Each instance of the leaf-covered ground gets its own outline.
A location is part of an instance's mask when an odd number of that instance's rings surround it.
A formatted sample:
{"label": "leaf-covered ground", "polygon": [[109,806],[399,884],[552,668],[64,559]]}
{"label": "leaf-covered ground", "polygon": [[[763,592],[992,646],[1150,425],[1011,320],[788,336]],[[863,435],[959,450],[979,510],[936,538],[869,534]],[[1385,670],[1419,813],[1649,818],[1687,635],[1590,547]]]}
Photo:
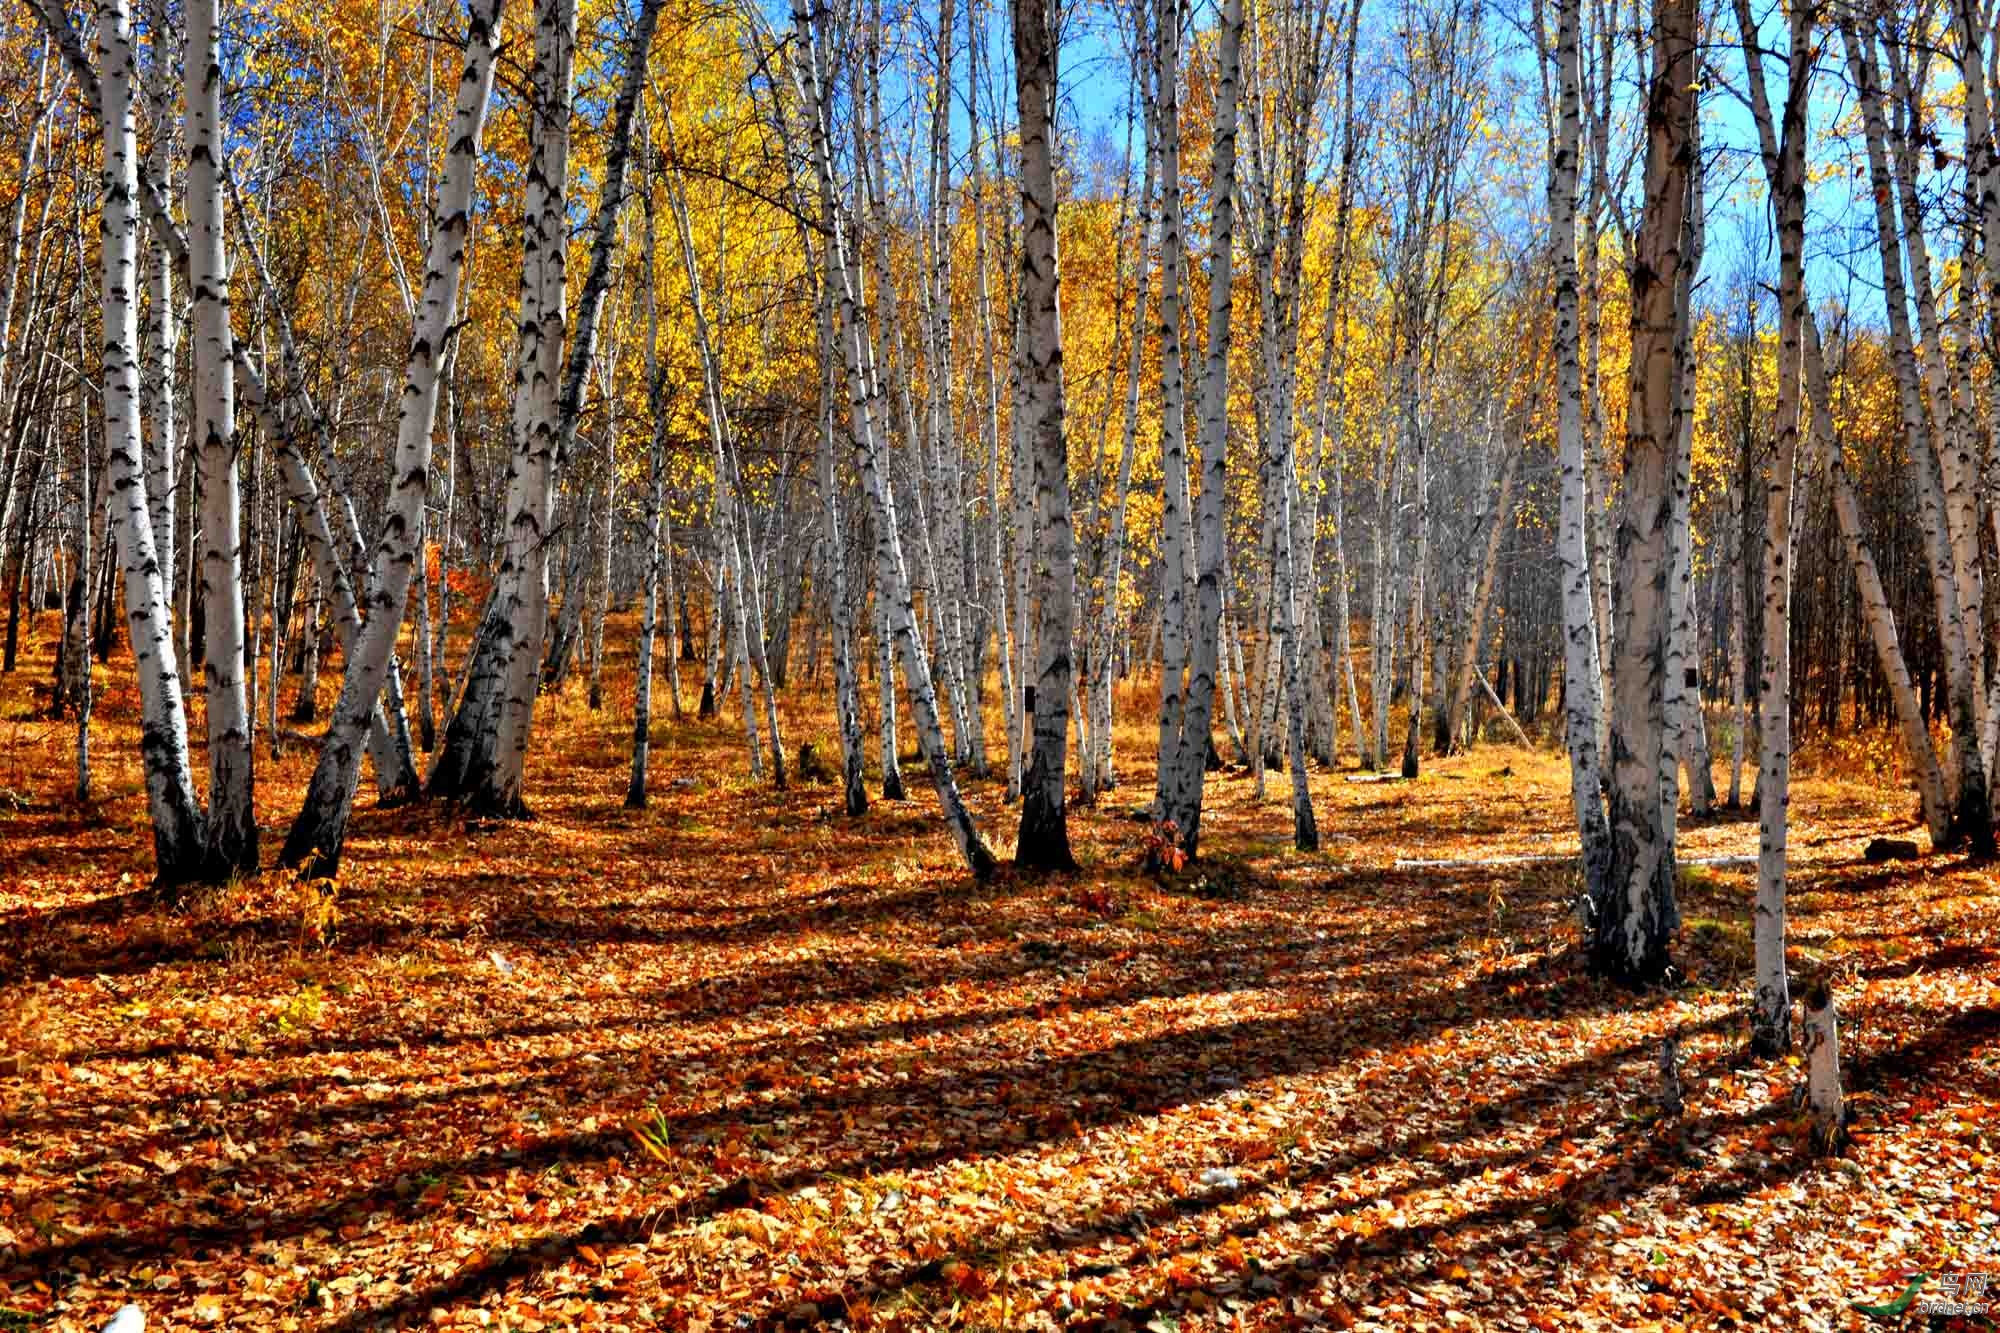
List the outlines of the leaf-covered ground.
{"label": "leaf-covered ground", "polygon": [[[1634,997],[1587,978],[1572,945],[1573,872],[1548,862],[1398,869],[1397,861],[1549,856],[1573,845],[1562,763],[1503,746],[1436,763],[1413,785],[1314,781],[1326,851],[1292,852],[1282,775],[1259,803],[1246,776],[1213,776],[1202,862],[1164,885],[1138,873],[1145,828],[1123,818],[1151,783],[1141,726],[1122,738],[1126,786],[1072,822],[1083,873],[973,888],[959,870],[927,789],[849,822],[824,784],[777,794],[746,782],[740,733],[725,724],[660,724],[652,808],[622,810],[630,679],[615,681],[604,712],[550,700],[531,769],[532,823],[473,823],[435,807],[380,812],[365,795],[332,902],[274,872],[171,913],[152,906],[129,688],[112,682],[100,712],[97,805],[68,802],[71,731],[35,716],[44,655],[0,686],[0,1328],[93,1329],[126,1300],[169,1329],[928,1327],[1850,1329],[1918,1272],[1993,1271],[2000,1142],[2000,971],[1992,874],[1945,857],[1881,868],[1860,862],[1867,837],[1909,829],[1911,801],[1894,775],[1805,781],[1794,796],[1793,971],[1835,980],[1858,1139],[1841,1160],[1810,1161],[1791,1100],[1799,1069],[1744,1059],[1749,871],[1684,871],[1684,986]],[[312,759],[298,749],[259,771],[273,850]],[[1755,851],[1755,823],[1737,815],[1683,828],[1686,856]],[[791,742],[838,749],[810,686],[787,700]],[[1687,1108],[1659,1116],[1656,1050],[1680,1035]],[[973,805],[1004,850],[1013,821],[996,785],[972,782]]]}

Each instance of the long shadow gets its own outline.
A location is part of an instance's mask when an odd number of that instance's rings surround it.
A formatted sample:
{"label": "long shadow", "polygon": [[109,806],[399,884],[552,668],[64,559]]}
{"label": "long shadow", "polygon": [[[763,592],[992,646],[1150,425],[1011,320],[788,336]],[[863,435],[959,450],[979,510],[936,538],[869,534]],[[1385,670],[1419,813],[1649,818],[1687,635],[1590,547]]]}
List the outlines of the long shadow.
{"label": "long shadow", "polygon": [[[1331,1244],[1287,1256],[1282,1262],[1259,1268],[1265,1287],[1259,1299],[1276,1299],[1310,1290],[1335,1265],[1355,1264],[1392,1282],[1409,1283],[1408,1275],[1394,1271],[1396,1262],[1446,1232],[1457,1242],[1451,1252],[1457,1262],[1475,1261],[1520,1242],[1513,1228],[1530,1221],[1539,1230],[1572,1231],[1671,1177],[1681,1165],[1678,1149],[1683,1135],[1714,1135],[1745,1128],[1778,1115],[1784,1109],[1775,1102],[1751,1112],[1701,1117],[1683,1123],[1671,1144],[1641,1138],[1637,1127],[1622,1131],[1616,1151],[1594,1167],[1586,1180],[1530,1193],[1516,1190],[1505,1198],[1453,1217],[1448,1226],[1422,1223],[1385,1229],[1365,1236],[1344,1232]],[[1135,1301],[1106,1312],[1078,1327],[1142,1328],[1187,1306],[1195,1290],[1213,1298],[1221,1294],[1222,1281],[1212,1280],[1192,1288],[1180,1287],[1150,1301]],[[1766,1188],[1810,1168],[1803,1152],[1769,1160],[1743,1188]],[[1467,1245],[1463,1239],[1476,1233],[1480,1238]]]}
{"label": "long shadow", "polygon": [[[623,910],[582,913],[557,905],[557,898],[530,895],[530,903],[493,920],[422,924],[353,915],[342,922],[336,942],[336,953],[401,950],[417,943],[449,940],[527,944],[556,942],[571,946],[740,947],[830,927],[857,928],[884,919],[933,909],[962,897],[950,889],[930,886],[878,894],[855,905],[836,900],[805,907],[746,912],[740,919],[719,923],[650,924]],[[132,975],[172,964],[212,964],[236,945],[283,946],[297,940],[297,918],[267,913],[239,918],[197,940],[182,918],[135,916],[132,924],[158,924],[166,929],[152,938],[114,942],[87,942],[72,935],[57,937],[44,921],[37,937],[0,964],[0,985],[59,978]],[[654,904],[645,914],[670,917],[687,914],[677,907]],[[101,913],[100,925],[118,914],[99,900],[88,907]],[[93,918],[79,916],[71,925],[80,928]],[[534,900],[548,904],[547,910],[536,910]]]}
{"label": "long shadow", "polygon": [[[1279,1179],[1289,1193],[1439,1146],[1463,1143],[1500,1127],[1514,1112],[1590,1090],[1623,1062],[1645,1055],[1652,1043],[1640,1039],[1510,1085],[1505,1093],[1452,1122],[1447,1132],[1409,1132],[1354,1151],[1329,1153],[1302,1170],[1292,1167]],[[1231,1187],[1213,1187],[1175,1198],[1154,1200],[1095,1215],[1088,1226],[1053,1225],[1025,1241],[1010,1236],[1008,1243],[1043,1255],[1080,1248],[1122,1231],[1138,1234],[1155,1223],[1213,1211],[1261,1192],[1258,1186],[1241,1184]],[[1575,1122],[1555,1124],[1529,1144],[1455,1161],[1414,1181],[1398,1183],[1396,1192],[1404,1194],[1441,1189],[1486,1172],[1516,1167],[1540,1158],[1554,1142],[1580,1132]],[[827,1289],[810,1297],[825,1308],[846,1308],[859,1299],[877,1300],[939,1276],[940,1261],[933,1260],[856,1280],[842,1289]],[[1209,1245],[1231,1236],[1243,1239],[1277,1223],[1299,1224],[1343,1210],[1348,1206],[1329,1203],[1311,1209],[1286,1208],[1281,1217],[1267,1213],[1233,1222],[1223,1232],[1165,1250],[1148,1250],[1152,1259]],[[1734,1023],[1734,1015],[1721,1015],[1685,1032],[1684,1036],[1713,1031]],[[1593,1125],[1609,1119],[1618,1108],[1606,1103]],[[783,1307],[774,1305],[762,1317],[774,1318]]]}
{"label": "long shadow", "polygon": [[[736,1178],[711,1190],[690,1215],[741,1202],[746,1189],[783,1193],[838,1172],[916,1171],[975,1153],[1013,1152],[1210,1099],[1217,1095],[1216,1070],[1225,1066],[1235,1081],[1307,1075],[1391,1045],[1411,1045],[1488,1009],[1481,1002],[1519,995],[1521,984],[1505,973],[1468,981],[1423,1006],[1372,1010],[1364,1016],[1250,1019],[1186,1032],[1172,1031],[1058,1059],[942,1069],[920,1086],[859,1087],[765,1097],[753,1104],[663,1113],[672,1142],[698,1144],[719,1133],[779,1129],[795,1141],[812,1139],[811,1125],[825,1125],[837,1145],[850,1118],[936,1129],[938,1105],[1002,1106],[1024,1118],[945,1118],[955,1137],[905,1140],[928,1145],[847,1157],[821,1167],[763,1179]],[[193,1222],[139,1232],[96,1233],[23,1253],[22,1263],[50,1271],[79,1266],[135,1265],[163,1253],[229,1250],[365,1218],[372,1224],[413,1220],[437,1212],[438,1202],[384,1182],[304,1210],[264,1217],[261,1221]],[[552,1135],[514,1147],[402,1165],[401,1176],[461,1177],[605,1159],[630,1149],[623,1131]],[[576,1243],[594,1244],[614,1236],[600,1228]],[[1318,1044],[1305,1039],[1315,1027],[1330,1039]],[[502,1272],[532,1261],[516,1255]]]}
{"label": "long shadow", "polygon": [[[867,1086],[767,1097],[754,1104],[666,1114],[673,1142],[688,1142],[725,1128],[747,1131],[810,1117],[835,1127],[849,1115],[927,1120],[939,1103],[1056,1108],[1023,1133],[1018,1122],[948,1120],[960,1137],[895,1160],[848,1168],[910,1170],[972,1152],[1011,1151],[1213,1097],[1218,1052],[1240,1080],[1305,1074],[1383,1045],[1408,1043],[1473,1011],[1464,1003],[1430,1012],[1376,1011],[1363,1020],[1344,1019],[1334,1040],[1316,1051],[1299,1038],[1313,1020],[1256,1019],[1139,1039],[1106,1049],[1024,1064],[1004,1063],[937,1071],[922,1085]],[[128,1255],[135,1263],[176,1242],[196,1248],[227,1248],[251,1240],[240,1225],[199,1224],[141,1231],[102,1232],[21,1253],[21,1262],[51,1269]],[[523,1148],[489,1149],[468,1156],[412,1164],[412,1170],[445,1177],[604,1158],[625,1149],[631,1141],[622,1131],[551,1135]],[[303,1212],[275,1215],[253,1230],[265,1238],[291,1236],[354,1214],[385,1213],[393,1219],[429,1211],[378,1184]],[[1460,988],[1467,998],[1479,995],[1489,982]],[[790,1122],[785,1131],[796,1138],[802,1129]]]}

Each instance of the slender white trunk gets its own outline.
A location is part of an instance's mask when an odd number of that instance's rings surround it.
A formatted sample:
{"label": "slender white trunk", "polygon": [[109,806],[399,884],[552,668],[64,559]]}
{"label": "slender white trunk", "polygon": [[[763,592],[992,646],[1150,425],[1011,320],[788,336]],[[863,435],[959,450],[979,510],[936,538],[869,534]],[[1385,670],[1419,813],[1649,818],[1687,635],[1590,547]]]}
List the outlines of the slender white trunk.
{"label": "slender white trunk", "polygon": [[1185,374],[1181,324],[1185,251],[1180,173],[1179,54],[1179,8],[1174,0],[1159,0],[1157,11],[1156,101],[1158,106],[1161,204],[1161,284],[1160,319],[1162,503],[1160,568],[1162,585],[1161,664],[1155,815],[1160,820],[1175,819],[1175,786],[1185,709],[1188,608],[1187,568],[1191,503],[1185,436]]}
{"label": "slender white trunk", "polygon": [[1992,857],[1995,843],[1986,779],[1978,748],[1977,705],[1972,663],[1973,640],[1968,636],[1931,431],[1926,420],[1915,344],[1910,327],[1908,296],[1903,277],[1903,235],[1893,205],[1898,189],[1889,161],[1881,91],[1873,57],[1847,16],[1839,21],[1849,67],[1858,90],[1876,218],[1876,231],[1890,333],[1890,350],[1909,468],[1919,508],[1919,527],[1929,568],[1945,672],[1952,751],[1953,810],[1947,847],[1967,841],[1976,857]]}
{"label": "slender white trunk", "polygon": [[1150,269],[1150,240],[1156,171],[1157,119],[1151,84],[1154,66],[1150,22],[1142,4],[1134,14],[1138,35],[1135,67],[1144,125],[1144,158],[1140,199],[1136,220],[1135,287],[1115,501],[1107,528],[1103,604],[1090,649],[1089,710],[1090,751],[1084,757],[1086,791],[1115,786],[1113,767],[1113,690],[1116,679],[1115,637],[1123,616],[1121,605],[1123,566],[1126,553],[1126,526],[1133,465],[1137,449]]}
{"label": "slender white trunk", "polygon": [[[627,808],[644,808],[647,803],[655,644],[659,614],[662,555],[662,517],[665,507],[667,398],[659,351],[660,326],[657,295],[657,228],[651,188],[641,191],[644,220],[641,276],[646,327],[645,366],[648,413],[652,421],[648,451],[649,483],[645,514],[642,619],[638,646],[630,774],[624,803]],[[669,597],[668,659],[673,660],[671,601]],[[649,181],[657,168],[649,150],[647,160]]]}
{"label": "slender white trunk", "polygon": [[[1770,466],[1764,539],[1765,580],[1760,674],[1759,863],[1754,919],[1755,989],[1751,1018],[1751,1050],[1762,1056],[1780,1055],[1791,1048],[1791,1004],[1785,955],[1791,743],[1790,617],[1792,570],[1792,510],[1801,423],[1803,328],[1807,315],[1803,265],[1807,108],[1812,58],[1813,22],[1811,10],[1801,6],[1792,13],[1787,86],[1775,159],[1766,163],[1779,247],[1779,330],[1774,448]],[[1736,0],[1740,34],[1747,49],[1754,107],[1766,123],[1770,114],[1749,0]]]}
{"label": "slender white trunk", "polygon": [[834,666],[836,716],[841,735],[844,805],[851,818],[865,814],[868,801],[864,777],[865,756],[858,682],[854,656],[855,628],[848,590],[845,547],[835,455],[836,351],[833,327],[833,292],[822,281],[819,304],[819,348],[822,364],[820,427],[816,466],[822,509],[820,570],[826,584]]}
{"label": "slender white trunk", "polygon": [[1916,780],[1921,807],[1933,847],[1943,845],[1949,838],[1950,802],[1944,774],[1902,650],[1894,614],[1861,525],[1860,503],[1845,466],[1844,452],[1834,428],[1831,400],[1816,323],[1809,308],[1804,324],[1804,368],[1811,411],[1810,447],[1814,456],[1824,462],[1832,480],[1834,510],[1879,669],[1887,683],[1908,761]]}
{"label": "slender white trunk", "polygon": [[1174,771],[1173,802],[1170,813],[1189,857],[1196,855],[1212,713],[1220,663],[1225,544],[1224,513],[1227,467],[1229,354],[1232,340],[1231,299],[1233,281],[1237,138],[1244,9],[1243,0],[1224,0],[1218,42],[1218,66],[1215,86],[1210,198],[1209,318],[1201,406],[1203,481],[1198,518],[1198,573],[1190,682]]}
{"label": "slender white trunk", "polygon": [[155,846],[157,883],[168,892],[204,873],[206,858],[205,822],[194,793],[181,691],[148,496],[140,434],[137,305],[137,158],[132,100],[134,61],[130,16],[125,0],[100,0],[97,12],[99,59],[97,84],[103,133],[101,283],[103,344],[102,391],[107,470],[118,550],[123,567],[124,602],[141,699],[141,753]]}
{"label": "slender white trunk", "polygon": [[[976,7],[969,10],[967,111],[970,138],[975,287],[980,327],[981,376],[984,394],[981,423],[984,434],[987,515],[990,545],[986,557],[990,604],[984,616],[996,638],[1009,795],[1018,795],[1022,766],[1021,728],[1013,653],[1010,646],[1005,535],[1001,504],[999,410],[995,323],[991,296],[984,164],[985,152],[980,119],[981,70],[985,25]],[[972,682],[975,721],[982,725],[980,682]]]}
{"label": "slender white trunk", "polygon": [[1599,742],[1602,713],[1600,643],[1587,538],[1589,504],[1583,412],[1583,376],[1580,356],[1575,227],[1580,123],[1580,0],[1558,0],[1557,62],[1559,95],[1559,124],[1549,192],[1555,295],[1554,353],[1557,383],[1557,422],[1560,492],[1557,542],[1563,612],[1564,659],[1563,686],[1566,742],[1570,760],[1573,809],[1582,843],[1587,876],[1595,895],[1609,854],[1607,825],[1601,797],[1602,775]]}
{"label": "slender white trunk", "polygon": [[1016,863],[1046,869],[1074,869],[1067,831],[1066,785],[1073,668],[1075,559],[1065,426],[1060,288],[1053,153],[1058,56],[1057,8],[1046,0],[1016,0],[1012,7],[1020,141],[1021,193],[1024,211],[1020,260],[1022,394],[1014,402],[1032,453],[1036,516],[1031,545],[1037,553],[1039,622],[1031,763],[1023,781]]}
{"label": "slender white trunk", "polygon": [[559,398],[567,320],[567,204],[572,90],[577,24],[575,0],[535,0],[535,62],[531,74],[529,161],[522,220],[523,244],[505,544],[496,610],[504,610],[510,627],[500,676],[492,776],[470,795],[473,807],[511,815],[524,814],[523,787],[549,613],[549,542],[561,424]]}
{"label": "slender white trunk", "polygon": [[220,17],[218,0],[188,0],[184,96],[187,104],[189,251],[193,377],[193,431],[202,498],[202,587],[206,644],[205,667],[210,794],[207,825],[211,855],[217,870],[256,873],[258,854],[250,716],[245,691],[245,625],[240,543],[240,504],[234,424],[233,346],[221,167],[221,110]]}
{"label": "slender white trunk", "polygon": [[[145,421],[148,503],[157,550],[163,553],[162,576],[167,604],[174,604],[178,572],[175,567],[178,460],[180,433],[175,365],[180,333],[173,278],[173,257],[164,241],[149,235],[142,244],[148,296],[143,332],[145,360],[140,379]],[[171,194],[172,162],[177,119],[173,99],[174,69],[183,62],[178,29],[170,18],[167,0],[149,0],[147,11],[151,56],[145,92],[153,132],[146,165],[159,188]],[[182,616],[178,656],[182,673],[186,675],[186,623]]]}
{"label": "slender white trunk", "polygon": [[1479,562],[1477,580],[1458,654],[1457,680],[1447,714],[1447,733],[1453,746],[1458,745],[1473,686],[1495,583],[1501,542],[1513,523],[1512,496],[1518,464],[1525,449],[1503,442],[1503,461],[1492,506],[1488,514],[1483,555]]}

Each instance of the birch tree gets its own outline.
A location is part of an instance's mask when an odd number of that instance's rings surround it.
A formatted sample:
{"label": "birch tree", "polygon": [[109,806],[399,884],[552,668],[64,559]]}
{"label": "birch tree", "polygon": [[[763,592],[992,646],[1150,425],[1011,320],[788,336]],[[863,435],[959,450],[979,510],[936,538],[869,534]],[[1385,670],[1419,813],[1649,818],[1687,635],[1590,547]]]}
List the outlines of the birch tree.
{"label": "birch tree", "polygon": [[1022,391],[1015,404],[1032,447],[1036,506],[1037,601],[1040,609],[1031,759],[1022,784],[1023,802],[1016,857],[1018,865],[1055,869],[1074,869],[1068,838],[1065,797],[1073,662],[1075,562],[1065,424],[1053,147],[1060,7],[1056,0],[1013,0],[1013,18],[1023,211],[1020,269]]}
{"label": "birch tree", "polygon": [[[918,733],[948,825],[963,860],[976,879],[988,878],[997,865],[959,792],[939,724],[936,696],[912,606],[899,538],[894,501],[883,466],[876,429],[880,415],[880,389],[865,371],[864,359],[868,338],[851,273],[846,224],[837,202],[824,90],[826,59],[818,31],[803,5],[795,5],[792,13],[795,49],[791,68],[808,134],[808,149],[819,198],[826,281],[833,295],[856,463],[873,517],[877,599],[889,632],[879,636],[886,652],[893,638]],[[894,757],[893,734],[885,756]]]}
{"label": "birch tree", "polygon": [[418,318],[406,360],[390,498],[363,602],[367,617],[348,660],[341,693],[302,808],[287,837],[280,862],[329,877],[337,871],[359,771],[360,741],[374,710],[407,605],[409,584],[421,552],[416,548],[429,479],[440,360],[458,302],[479,150],[493,79],[501,0],[470,0],[464,45],[465,59],[446,136],[447,149],[438,191],[436,220],[429,237]]}
{"label": "birch tree", "polygon": [[[1759,684],[1762,718],[1758,785],[1760,836],[1757,893],[1754,911],[1755,992],[1751,1017],[1751,1050],[1763,1056],[1781,1055],[1791,1047],[1791,1004],[1785,956],[1791,741],[1791,609],[1793,492],[1801,431],[1804,324],[1807,317],[1804,278],[1805,141],[1812,71],[1815,6],[1798,4],[1790,10],[1787,85],[1774,162],[1766,163],[1779,246],[1779,332],[1775,434],[1765,522],[1763,625]],[[1736,0],[1738,23],[1763,122],[1770,120],[1755,23],[1746,0]]]}
{"label": "birch tree", "polygon": [[1692,130],[1696,114],[1695,7],[1680,0],[1654,0],[1651,73],[1647,89],[1643,211],[1629,268],[1632,358],[1617,553],[1621,574],[1610,725],[1609,851],[1601,881],[1593,882],[1592,962],[1599,971],[1634,985],[1659,980],[1670,967],[1668,945],[1678,925],[1672,828],[1666,822],[1662,799],[1667,645],[1671,618],[1671,483],[1678,404],[1676,367],[1679,338],[1676,287],[1680,277],[1693,173],[1699,169]]}
{"label": "birch tree", "polygon": [[1580,132],[1580,0],[1557,0],[1556,62],[1558,93],[1558,123],[1549,188],[1554,296],[1553,348],[1556,382],[1560,512],[1557,545],[1562,593],[1564,657],[1563,688],[1565,739],[1570,762],[1572,803],[1582,845],[1587,881],[1595,892],[1605,872],[1609,833],[1601,797],[1602,773],[1598,741],[1601,712],[1599,642],[1586,537],[1588,500],[1583,422],[1584,394],[1579,322],[1575,229]]}
{"label": "birch tree", "polygon": [[1225,549],[1223,515],[1227,473],[1229,355],[1232,343],[1231,298],[1233,271],[1238,116],[1244,12],[1242,0],[1224,0],[1218,39],[1210,187],[1211,197],[1208,330],[1200,405],[1203,481],[1198,518],[1198,572],[1189,683],[1173,770],[1172,804],[1168,812],[1190,859],[1198,852],[1200,819],[1214,700],[1220,671]]}
{"label": "birch tree", "polygon": [[208,863],[205,821],[193,787],[180,678],[172,642],[167,596],[149,503],[139,407],[137,152],[132,89],[136,65],[127,0],[100,0],[97,11],[98,60],[95,81],[98,117],[103,133],[100,273],[103,426],[115,537],[122,570],[124,605],[141,700],[141,753],[154,840],[157,886],[170,895],[205,872]]}
{"label": "birch tree", "polygon": [[220,9],[218,0],[187,0],[188,43],[184,84],[187,109],[189,254],[194,395],[192,424],[202,496],[202,586],[206,641],[205,670],[210,790],[207,830],[215,871],[255,873],[258,862],[258,836],[253,801],[254,763],[244,677],[246,648],[240,542],[241,517],[234,416],[233,342],[222,179]]}

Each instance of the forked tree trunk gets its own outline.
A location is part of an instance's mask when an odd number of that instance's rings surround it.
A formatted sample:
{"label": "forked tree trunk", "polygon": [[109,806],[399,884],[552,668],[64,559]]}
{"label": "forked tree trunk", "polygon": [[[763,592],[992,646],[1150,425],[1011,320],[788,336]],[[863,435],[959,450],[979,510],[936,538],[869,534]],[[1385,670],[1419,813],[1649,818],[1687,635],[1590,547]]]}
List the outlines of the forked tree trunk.
{"label": "forked tree trunk", "polygon": [[287,866],[308,866],[311,874],[332,875],[337,870],[359,771],[360,742],[381,691],[407,604],[409,583],[415,568],[421,511],[427,492],[441,353],[457,301],[464,260],[478,151],[491,91],[500,0],[472,0],[467,22],[465,62],[446,139],[448,149],[437,199],[437,220],[428,242],[422,300],[406,366],[390,499],[365,600],[367,620],[348,657],[342,691],[302,809],[287,838],[281,860]]}
{"label": "forked tree trunk", "polygon": [[1621,575],[1611,716],[1610,844],[1605,873],[1594,888],[1592,963],[1600,972],[1634,985],[1658,981],[1670,968],[1668,945],[1678,924],[1672,829],[1665,826],[1661,786],[1664,731],[1665,664],[1671,617],[1669,504],[1677,401],[1675,389],[1678,338],[1676,293],[1693,173],[1700,168],[1694,152],[1696,18],[1692,7],[1677,0],[1654,0],[1654,62],[1648,92],[1643,216],[1635,238],[1630,284],[1632,361],[1617,554]]}
{"label": "forked tree trunk", "polygon": [[577,23],[575,0],[536,0],[528,170],[522,218],[523,247],[504,555],[492,614],[506,616],[490,775],[465,798],[474,809],[511,816],[526,815],[523,788],[549,615],[549,543],[561,424],[559,399],[567,316],[567,248],[570,129]]}

